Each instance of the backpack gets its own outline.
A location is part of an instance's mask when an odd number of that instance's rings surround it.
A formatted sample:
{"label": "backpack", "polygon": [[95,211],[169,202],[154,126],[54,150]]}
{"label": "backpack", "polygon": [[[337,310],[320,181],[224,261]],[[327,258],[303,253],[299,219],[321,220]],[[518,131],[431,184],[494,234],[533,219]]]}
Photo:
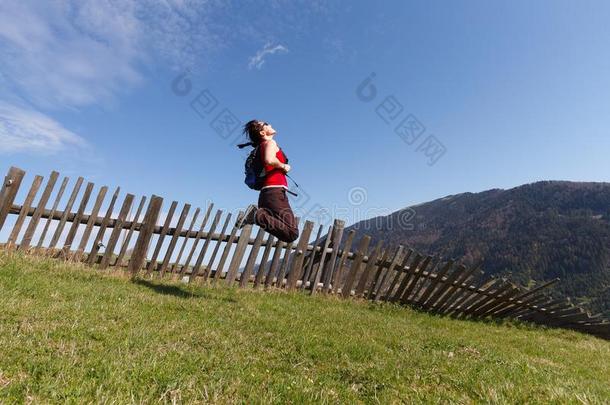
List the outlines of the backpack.
{"label": "backpack", "polygon": [[[246,159],[245,164],[245,178],[244,183],[250,188],[256,190],[260,190],[263,186],[266,174],[263,164],[259,145],[254,148],[250,153]],[[288,159],[282,149],[287,164]]]}
{"label": "backpack", "polygon": [[265,173],[261,158],[259,145],[250,152],[245,162],[245,178],[244,183],[250,188],[256,190],[260,190],[263,185],[266,173]]}

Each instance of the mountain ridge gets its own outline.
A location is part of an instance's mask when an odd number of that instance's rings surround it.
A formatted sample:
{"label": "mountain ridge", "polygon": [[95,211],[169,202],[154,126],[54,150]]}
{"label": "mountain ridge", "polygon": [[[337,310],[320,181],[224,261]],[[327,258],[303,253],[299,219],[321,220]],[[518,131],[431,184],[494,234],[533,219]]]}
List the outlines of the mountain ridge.
{"label": "mountain ridge", "polygon": [[491,275],[506,276],[523,285],[530,287],[558,277],[562,280],[553,287],[552,296],[570,297],[594,312],[601,312],[606,316],[610,315],[610,182],[577,182],[562,180],[543,180],[506,189],[496,188],[479,192],[467,192],[450,195],[407,207],[387,215],[360,221],[346,228],[346,232],[353,229],[357,231],[352,246],[356,246],[363,234],[372,236],[371,245],[383,238],[385,248],[393,248],[402,243],[421,252],[458,260],[468,267],[480,262],[484,271]]}

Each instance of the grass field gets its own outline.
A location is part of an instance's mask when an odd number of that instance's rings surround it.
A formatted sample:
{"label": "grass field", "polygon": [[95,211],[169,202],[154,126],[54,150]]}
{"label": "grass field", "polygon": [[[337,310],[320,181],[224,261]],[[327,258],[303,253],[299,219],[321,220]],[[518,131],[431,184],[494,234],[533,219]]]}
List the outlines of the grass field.
{"label": "grass field", "polygon": [[452,320],[386,304],[339,300],[333,297],[310,297],[302,293],[266,292],[153,281],[130,282],[126,277],[43,259],[0,253],[0,403],[46,402],[171,403],[211,402],[216,403],[304,403],[489,402],[493,403],[536,402],[606,403],[610,398],[610,342],[571,331],[548,329],[516,323],[487,323]]}

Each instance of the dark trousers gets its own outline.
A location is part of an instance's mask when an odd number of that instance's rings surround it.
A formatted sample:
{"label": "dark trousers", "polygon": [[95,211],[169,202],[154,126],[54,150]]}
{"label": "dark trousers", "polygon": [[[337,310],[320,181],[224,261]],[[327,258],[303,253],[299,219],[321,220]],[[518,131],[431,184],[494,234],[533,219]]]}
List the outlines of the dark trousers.
{"label": "dark trousers", "polygon": [[275,188],[267,188],[260,191],[258,202],[258,209],[255,216],[255,220],[256,224],[272,235],[285,242],[293,242],[298,238],[299,234],[298,226],[291,208],[284,188],[279,187]]}

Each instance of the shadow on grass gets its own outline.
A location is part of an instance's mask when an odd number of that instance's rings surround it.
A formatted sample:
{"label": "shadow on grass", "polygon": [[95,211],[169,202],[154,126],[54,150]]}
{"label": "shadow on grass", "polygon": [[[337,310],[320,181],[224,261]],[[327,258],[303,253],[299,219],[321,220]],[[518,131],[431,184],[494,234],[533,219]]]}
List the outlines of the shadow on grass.
{"label": "shadow on grass", "polygon": [[138,279],[133,281],[135,284],[146,287],[152,290],[157,293],[165,295],[170,295],[181,298],[205,298],[204,294],[188,291],[178,286],[172,285],[159,284],[153,283],[146,280]]}
{"label": "shadow on grass", "polygon": [[137,285],[146,287],[159,294],[175,296],[175,297],[187,299],[196,298],[210,299],[219,300],[232,303],[237,303],[238,301],[232,297],[217,297],[201,292],[197,292],[189,291],[179,286],[173,285],[153,283],[147,280],[139,279],[132,281]]}

